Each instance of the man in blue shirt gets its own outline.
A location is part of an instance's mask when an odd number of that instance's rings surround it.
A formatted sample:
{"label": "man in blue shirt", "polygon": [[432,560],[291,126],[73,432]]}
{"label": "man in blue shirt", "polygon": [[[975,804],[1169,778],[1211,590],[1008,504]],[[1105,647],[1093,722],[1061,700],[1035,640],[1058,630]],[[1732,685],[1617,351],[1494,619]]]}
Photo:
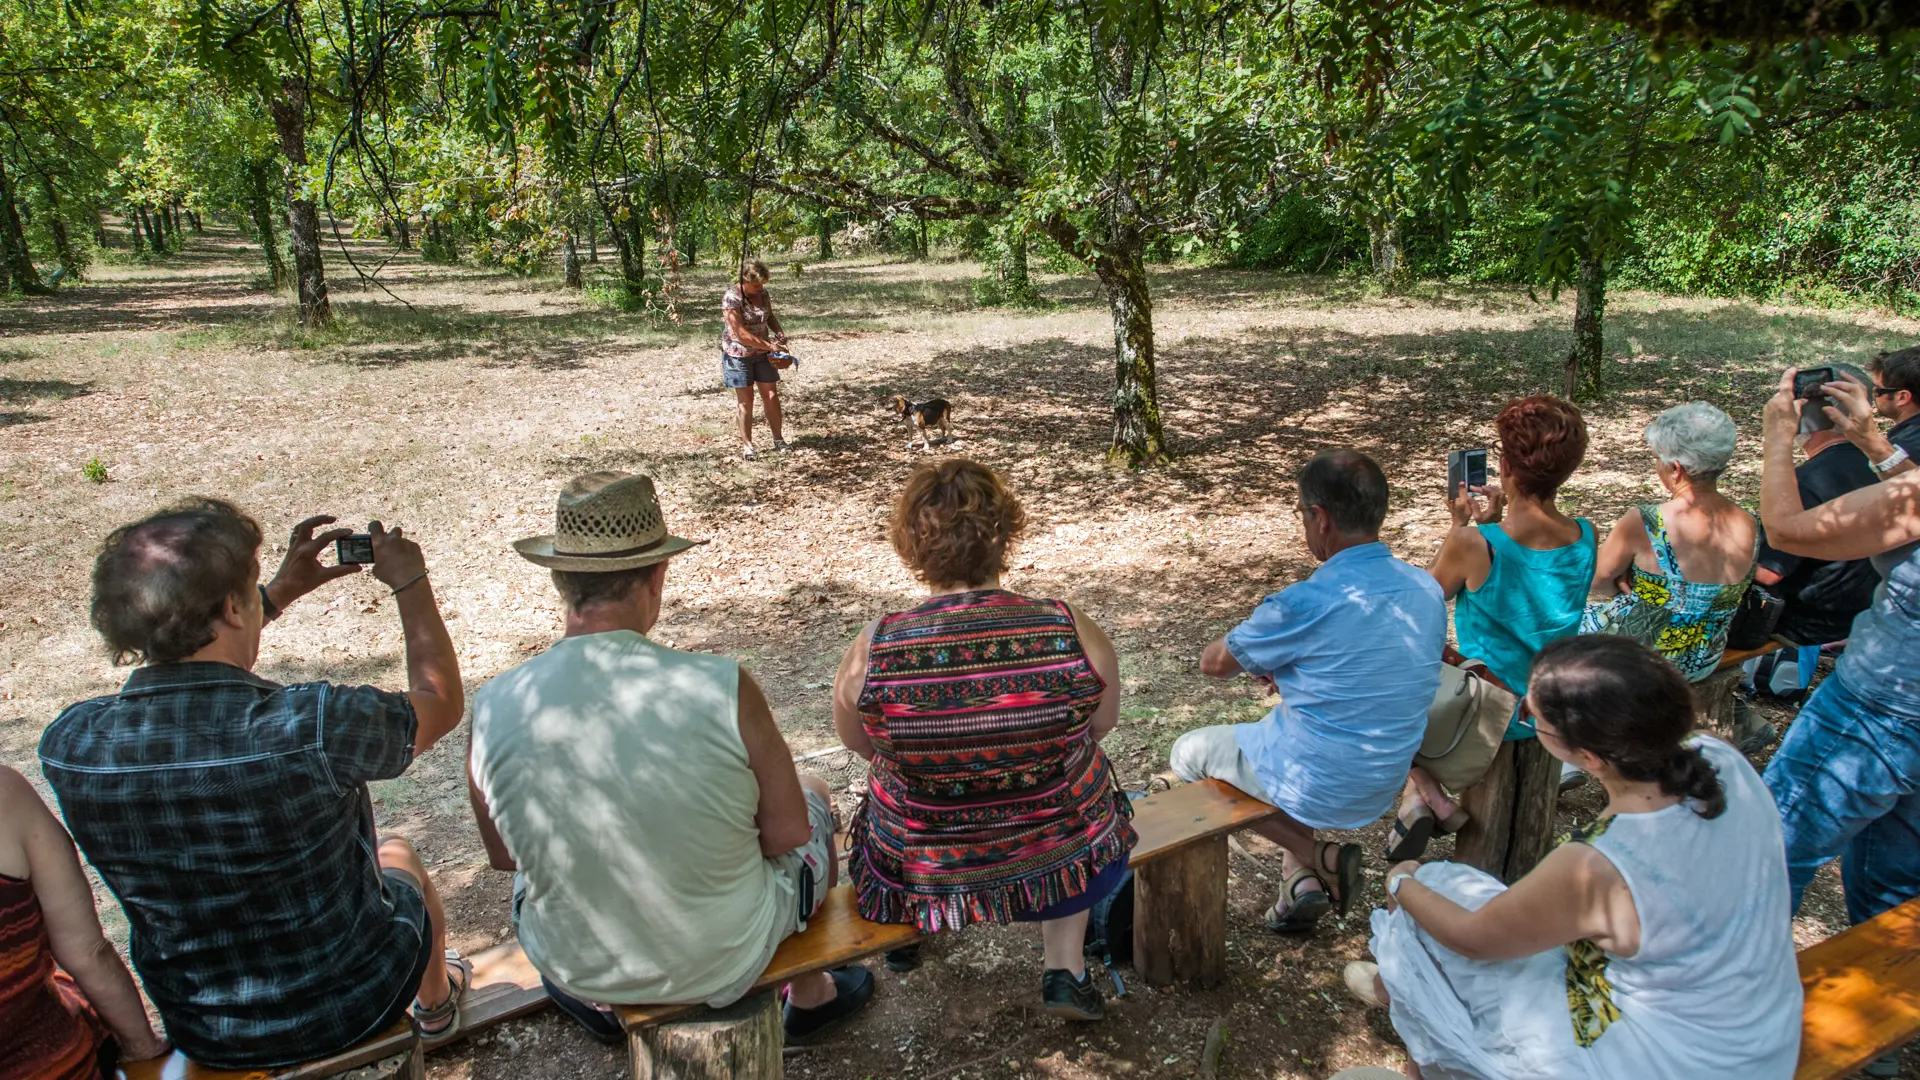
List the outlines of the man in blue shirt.
{"label": "man in blue shirt", "polygon": [[1260,722],[1201,728],[1183,735],[1172,747],[1171,767],[1185,781],[1215,777],[1279,808],[1284,813],[1254,828],[1285,849],[1280,897],[1267,914],[1268,927],[1285,932],[1310,931],[1336,902],[1345,914],[1361,888],[1360,845],[1316,842],[1314,829],[1359,829],[1391,808],[1424,735],[1428,708],[1437,690],[1446,630],[1445,598],[1431,575],[1396,558],[1378,538],[1388,505],[1388,483],[1378,464],[1362,453],[1344,450],[1319,453],[1299,473],[1297,507],[1309,551],[1322,565],[1308,578],[1264,599],[1246,620],[1206,648],[1199,665],[1205,675],[1225,679],[1244,672],[1272,685],[1283,700]]}

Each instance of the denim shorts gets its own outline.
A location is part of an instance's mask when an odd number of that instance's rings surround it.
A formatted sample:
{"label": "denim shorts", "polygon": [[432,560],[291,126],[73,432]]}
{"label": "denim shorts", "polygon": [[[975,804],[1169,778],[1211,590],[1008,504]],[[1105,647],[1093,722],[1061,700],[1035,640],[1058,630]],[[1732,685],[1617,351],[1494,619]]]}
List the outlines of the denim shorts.
{"label": "denim shorts", "polygon": [[773,367],[766,355],[743,357],[731,357],[723,351],[721,355],[721,371],[724,385],[729,388],[746,388],[755,383],[776,383],[780,381],[778,370]]}

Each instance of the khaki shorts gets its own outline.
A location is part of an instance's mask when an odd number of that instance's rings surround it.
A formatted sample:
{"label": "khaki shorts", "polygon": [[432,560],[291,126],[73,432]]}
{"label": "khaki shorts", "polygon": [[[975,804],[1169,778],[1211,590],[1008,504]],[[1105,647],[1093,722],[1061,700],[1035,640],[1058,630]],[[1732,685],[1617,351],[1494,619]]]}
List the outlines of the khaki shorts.
{"label": "khaki shorts", "polygon": [[[810,789],[803,789],[807,805],[810,833],[808,841],[801,847],[768,859],[777,872],[790,877],[796,902],[793,908],[794,920],[781,938],[806,930],[809,920],[824,900],[831,874],[833,855],[832,847],[835,825],[832,805],[827,798]],[[802,874],[811,879],[811,890],[803,887]]]}
{"label": "khaki shorts", "polygon": [[1206,727],[1187,732],[1176,740],[1170,751],[1170,767],[1182,780],[1190,783],[1206,778],[1218,779],[1230,784],[1247,795],[1270,804],[1274,802],[1254,772],[1252,764],[1239,748],[1235,734],[1237,726],[1229,724]]}

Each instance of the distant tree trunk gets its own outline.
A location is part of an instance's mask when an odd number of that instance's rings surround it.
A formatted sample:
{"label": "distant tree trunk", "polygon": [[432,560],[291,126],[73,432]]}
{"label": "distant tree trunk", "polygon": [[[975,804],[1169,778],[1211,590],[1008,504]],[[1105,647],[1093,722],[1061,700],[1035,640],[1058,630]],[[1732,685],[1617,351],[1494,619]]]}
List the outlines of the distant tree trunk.
{"label": "distant tree trunk", "polygon": [[684,246],[685,264],[688,269],[696,268],[699,237],[695,226],[689,225],[684,228]]}
{"label": "distant tree trunk", "polygon": [[141,248],[143,240],[143,233],[140,216],[137,208],[130,205],[126,209],[124,216],[130,230],[132,251],[137,255]]}
{"label": "distant tree trunk", "polygon": [[204,230],[202,218],[198,213],[190,208],[186,208],[186,212],[192,231],[196,234],[203,234]]}
{"label": "distant tree trunk", "polygon": [[1146,277],[1144,247],[1137,233],[1129,230],[1118,243],[1097,252],[1093,267],[1107,295],[1116,346],[1111,456],[1132,465],[1155,463],[1169,459],[1157,394],[1151,300]]}
{"label": "distant tree trunk", "polygon": [[184,232],[182,226],[179,202],[177,198],[169,199],[166,209],[169,215],[169,232],[176,246],[184,248]]}
{"label": "distant tree trunk", "polygon": [[1383,283],[1394,285],[1402,283],[1406,276],[1399,218],[1390,211],[1368,216],[1367,223],[1370,239],[1370,256],[1374,276]]}
{"label": "distant tree trunk", "polygon": [[167,239],[164,226],[164,216],[157,207],[143,205],[142,209],[143,219],[147,227],[149,247],[154,254],[163,255],[167,253]]}
{"label": "distant tree trunk", "polygon": [[671,201],[666,201],[656,211],[660,218],[661,238],[661,258],[663,266],[663,296],[668,315],[677,324],[680,320],[679,305],[680,291],[680,258],[674,210]]}
{"label": "distant tree trunk", "polygon": [[288,284],[288,272],[274,229],[274,201],[269,175],[273,166],[269,161],[255,159],[248,163],[251,186],[249,210],[262,245],[271,288],[277,291]]}
{"label": "distant tree trunk", "polygon": [[96,204],[91,211],[94,240],[97,246],[104,249],[110,246],[104,210]]}
{"label": "distant tree trunk", "polygon": [[614,201],[601,197],[600,205],[620,259],[623,287],[629,296],[637,298],[644,294],[644,234],[628,193],[622,190]]}
{"label": "distant tree trunk", "polygon": [[1028,243],[1025,233],[1016,229],[1007,229],[1002,243],[997,270],[1002,295],[1015,304],[1030,304],[1037,298],[1031,281],[1028,259]]}
{"label": "distant tree trunk", "polygon": [[1576,312],[1573,329],[1573,344],[1565,362],[1564,396],[1571,401],[1580,396],[1596,398],[1605,392],[1603,361],[1603,324],[1606,299],[1606,273],[1604,260],[1588,255],[1580,259],[1578,266]]}
{"label": "distant tree trunk", "polygon": [[412,250],[412,244],[409,214],[403,213],[394,219],[398,240],[398,245],[401,250]]}
{"label": "distant tree trunk", "polygon": [[302,175],[308,163],[305,134],[307,88],[302,76],[287,76],[282,79],[280,95],[269,103],[282,152],[291,167],[286,171],[285,188],[289,232],[293,254],[301,325],[311,327],[328,325],[332,317],[320,247],[318,213],[314,201],[301,192]]}
{"label": "distant tree trunk", "polygon": [[598,241],[598,223],[589,216],[589,232],[588,236],[589,246],[589,262],[596,265],[599,263]]}
{"label": "distant tree trunk", "polygon": [[581,263],[577,249],[574,230],[567,228],[565,236],[563,263],[564,287],[577,289],[583,286]]}
{"label": "distant tree trunk", "polygon": [[82,268],[71,245],[67,224],[63,216],[57,192],[51,180],[45,173],[41,173],[40,178],[43,195],[47,200],[49,208],[49,228],[52,235],[56,255],[65,277],[76,280],[80,277]]}
{"label": "distant tree trunk", "polygon": [[832,223],[832,210],[822,207],[817,220],[818,256],[819,261],[830,261],[834,258],[832,243],[833,228]]}
{"label": "distant tree trunk", "polygon": [[917,247],[917,257],[921,259],[929,258],[930,250],[928,230],[928,220],[922,216],[919,220]]}
{"label": "distant tree trunk", "polygon": [[17,207],[17,193],[4,161],[0,158],[0,267],[4,267],[12,287],[27,295],[51,295],[53,291],[43,283],[32,261]]}

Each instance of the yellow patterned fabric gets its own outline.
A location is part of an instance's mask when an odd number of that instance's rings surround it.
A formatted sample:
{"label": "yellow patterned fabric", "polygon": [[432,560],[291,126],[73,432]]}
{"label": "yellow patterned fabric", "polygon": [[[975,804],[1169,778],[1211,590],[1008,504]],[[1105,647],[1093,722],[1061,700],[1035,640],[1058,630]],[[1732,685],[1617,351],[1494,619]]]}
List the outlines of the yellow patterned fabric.
{"label": "yellow patterned fabric", "polygon": [[[1590,940],[1582,939],[1567,946],[1566,985],[1568,1007],[1576,1043],[1583,1048],[1591,1047],[1621,1014],[1612,999],[1612,986],[1606,975],[1610,959],[1605,952]],[[1589,843],[1605,833],[1615,819],[1609,815],[1561,836],[1559,843]]]}

